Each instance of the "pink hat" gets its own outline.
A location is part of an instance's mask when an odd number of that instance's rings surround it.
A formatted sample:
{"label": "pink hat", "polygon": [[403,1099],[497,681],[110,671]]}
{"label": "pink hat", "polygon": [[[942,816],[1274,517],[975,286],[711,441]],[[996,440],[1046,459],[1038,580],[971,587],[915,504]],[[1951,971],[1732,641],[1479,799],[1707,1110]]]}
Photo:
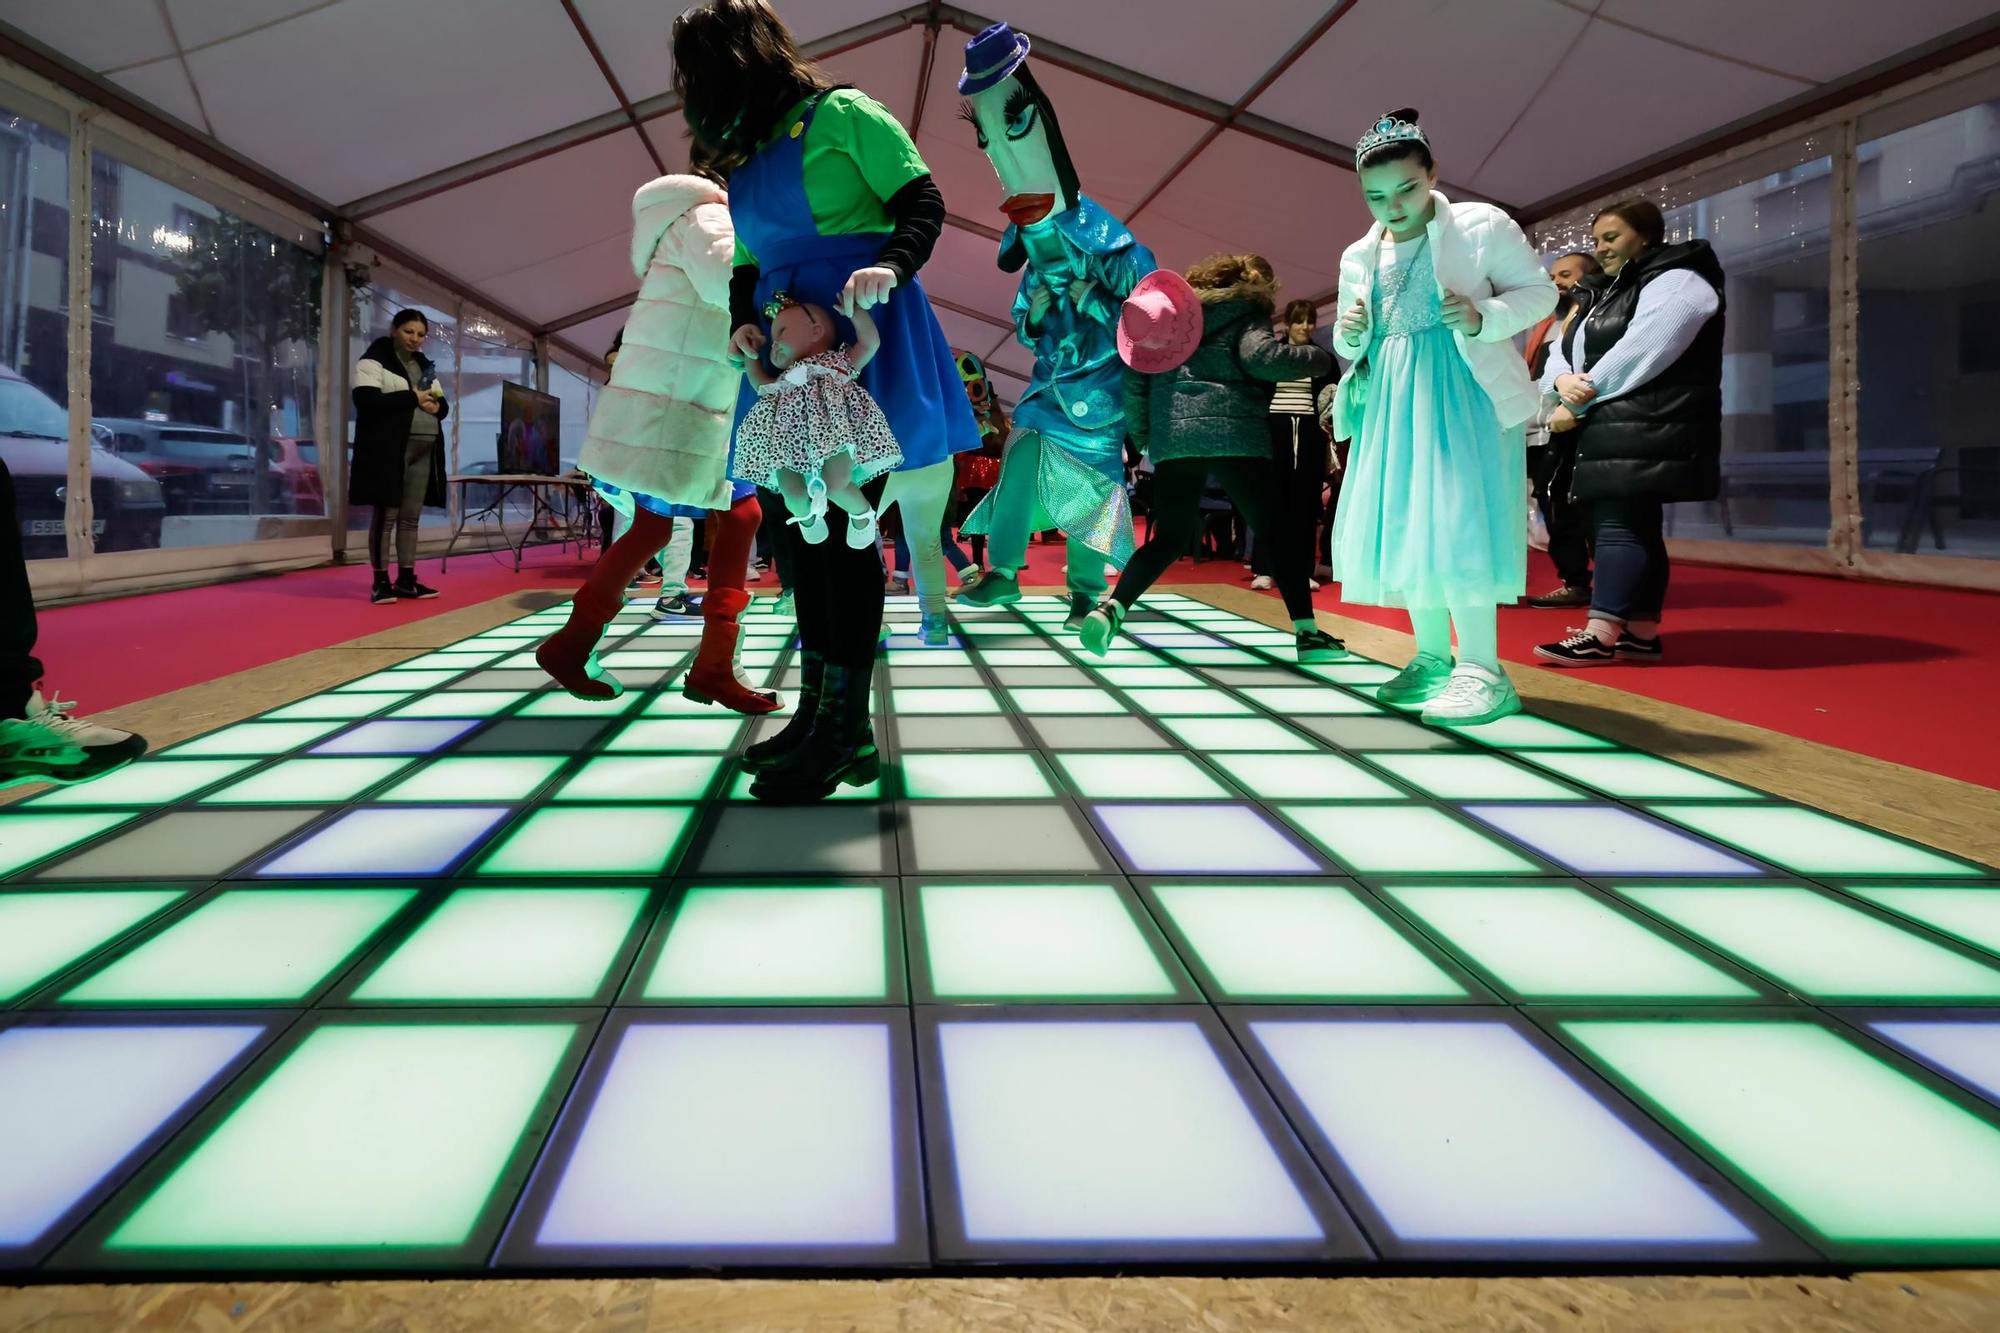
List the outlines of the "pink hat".
{"label": "pink hat", "polygon": [[1203,316],[1197,293],[1181,275],[1169,270],[1157,270],[1140,280],[1122,306],[1116,338],[1120,358],[1130,367],[1142,373],[1157,374],[1175,369],[1187,361],[1202,338]]}

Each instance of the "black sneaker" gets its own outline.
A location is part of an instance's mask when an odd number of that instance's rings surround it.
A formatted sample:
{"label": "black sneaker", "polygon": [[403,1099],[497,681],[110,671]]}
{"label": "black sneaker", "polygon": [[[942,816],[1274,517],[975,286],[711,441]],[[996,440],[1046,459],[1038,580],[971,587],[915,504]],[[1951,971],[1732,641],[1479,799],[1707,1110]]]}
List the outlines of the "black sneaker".
{"label": "black sneaker", "polygon": [[651,620],[662,621],[671,618],[685,618],[700,614],[693,600],[683,593],[667,597],[662,597],[657,600],[650,614]]}
{"label": "black sneaker", "polygon": [[1093,608],[1091,601],[1083,596],[1073,594],[1070,598],[1069,612],[1064,622],[1064,629],[1074,631],[1080,629]]}
{"label": "black sneaker", "polygon": [[1588,607],[1591,599],[1591,588],[1571,585],[1565,583],[1544,594],[1526,599],[1526,605],[1533,608],[1547,609]]}
{"label": "black sneaker", "polygon": [[1346,657],[1348,653],[1343,641],[1319,629],[1298,631],[1295,638],[1296,660],[1302,664],[1318,664],[1336,661]]}
{"label": "black sneaker", "polygon": [[386,574],[377,574],[371,590],[370,601],[375,604],[393,603],[398,599],[394,588]]}
{"label": "black sneaker", "polygon": [[1614,647],[1615,656],[1621,660],[1655,664],[1663,659],[1663,645],[1660,637],[1641,638],[1622,631]]}
{"label": "black sneaker", "polygon": [[419,582],[413,573],[404,573],[399,575],[393,586],[394,598],[406,600],[419,600],[436,598],[440,595],[437,590]]}
{"label": "black sneaker", "polygon": [[1563,640],[1550,644],[1539,645],[1533,650],[1538,657],[1566,667],[1582,667],[1610,664],[1616,661],[1615,649],[1587,630],[1578,630]]}

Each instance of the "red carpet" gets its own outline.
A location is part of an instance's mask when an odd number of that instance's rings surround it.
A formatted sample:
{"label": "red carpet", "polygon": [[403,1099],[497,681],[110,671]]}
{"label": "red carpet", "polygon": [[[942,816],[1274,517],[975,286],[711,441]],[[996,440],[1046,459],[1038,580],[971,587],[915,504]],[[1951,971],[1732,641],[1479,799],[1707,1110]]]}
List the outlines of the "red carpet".
{"label": "red carpet", "polygon": [[[1861,753],[2000,789],[2000,699],[1990,680],[2000,661],[2000,597],[1980,593],[1685,565],[1676,571],[1665,630],[1668,662],[1653,667],[1613,666],[1586,673],[1595,682]],[[426,561],[421,576],[445,593],[436,601],[377,607],[366,601],[366,570],[330,567],[183,591],[151,594],[43,612],[40,651],[51,684],[88,714],[527,588],[574,589],[585,568],[574,555],[534,549],[519,576],[502,560],[482,555],[457,558],[449,575]],[[1581,621],[1577,612],[1509,608],[1500,619],[1501,652],[1512,662],[1533,663],[1531,648]],[[1247,585],[1248,575],[1237,562],[1180,562],[1169,581]],[[1314,598],[1321,609],[1407,631],[1401,613],[1340,603],[1332,586]],[[1062,547],[1036,544],[1025,582],[1060,583]],[[1544,588],[1556,580],[1538,555],[1530,586]]]}

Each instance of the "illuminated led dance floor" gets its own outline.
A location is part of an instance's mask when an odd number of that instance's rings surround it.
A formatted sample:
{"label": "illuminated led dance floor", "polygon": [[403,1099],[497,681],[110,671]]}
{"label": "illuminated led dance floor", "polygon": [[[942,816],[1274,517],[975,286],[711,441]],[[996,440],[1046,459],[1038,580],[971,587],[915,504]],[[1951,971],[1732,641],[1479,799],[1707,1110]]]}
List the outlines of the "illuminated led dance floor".
{"label": "illuminated led dance floor", "polygon": [[[534,669],[529,650],[564,614],[552,609],[165,751],[114,775],[0,810],[0,1278],[134,1274],[1108,1266],[1804,1268],[2000,1261],[2000,878],[1991,870],[1531,716],[1460,734],[1428,729],[1372,698],[1391,669],[1365,660],[1297,669],[1286,634],[1176,594],[1148,598],[1107,658],[1083,657],[1053,598],[959,617],[952,646],[922,647],[904,598],[876,689],[882,782],[803,810],[756,805],[732,756],[771,726],[684,702],[675,688],[700,626],[621,615],[605,654],[631,691],[610,705],[571,701]],[[793,628],[764,599],[746,619],[745,670],[793,687]]]}

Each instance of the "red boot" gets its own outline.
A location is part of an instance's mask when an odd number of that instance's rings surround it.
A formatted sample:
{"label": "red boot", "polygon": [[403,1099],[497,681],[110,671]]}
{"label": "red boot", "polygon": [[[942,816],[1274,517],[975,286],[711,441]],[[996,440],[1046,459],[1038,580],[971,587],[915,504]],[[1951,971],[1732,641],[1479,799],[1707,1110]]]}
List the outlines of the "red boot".
{"label": "red boot", "polygon": [[735,670],[735,651],[740,632],[737,617],[750,598],[742,589],[712,588],[704,599],[705,625],[696,658],[683,683],[683,697],[705,704],[720,704],[739,713],[757,715],[775,711],[782,705],[776,693],[754,690],[737,677]]}
{"label": "red boot", "polygon": [[672,519],[641,508],[635,515],[632,527],[599,558],[586,582],[578,589],[567,624],[536,649],[536,660],[543,670],[570,694],[582,699],[603,700],[618,698],[624,687],[598,663],[594,650],[604,630],[624,606],[624,589],[652,553],[660,549],[671,535]]}

